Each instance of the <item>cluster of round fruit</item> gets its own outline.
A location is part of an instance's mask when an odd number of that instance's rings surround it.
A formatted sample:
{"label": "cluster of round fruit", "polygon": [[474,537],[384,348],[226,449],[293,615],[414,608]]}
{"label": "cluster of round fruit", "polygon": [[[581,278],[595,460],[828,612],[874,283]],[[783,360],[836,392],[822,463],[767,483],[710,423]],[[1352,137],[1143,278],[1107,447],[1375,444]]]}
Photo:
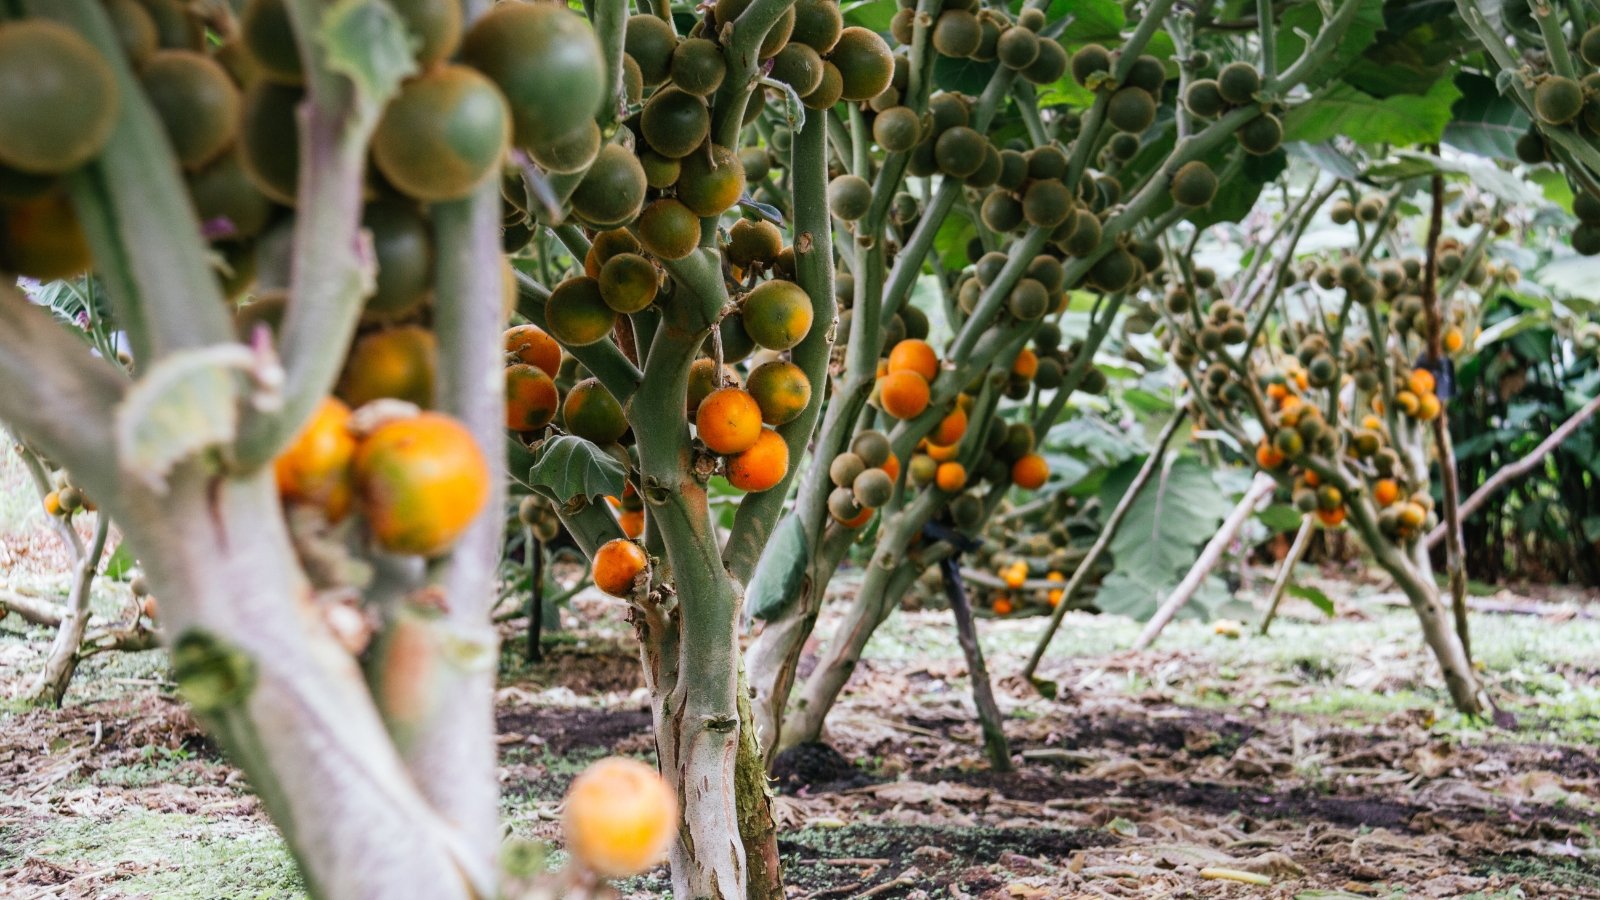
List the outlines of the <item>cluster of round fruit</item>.
{"label": "cluster of round fruit", "polygon": [[[1232,109],[1250,106],[1259,102],[1256,98],[1263,86],[1259,70],[1247,62],[1237,61],[1223,65],[1214,78],[1200,78],[1191,82],[1183,98],[1185,108],[1199,118],[1215,118]],[[1276,151],[1283,141],[1283,125],[1274,113],[1262,109],[1258,115],[1244,123],[1234,134],[1241,149],[1252,155],[1265,155]]]}
{"label": "cluster of round fruit", "polygon": [[827,505],[830,515],[845,528],[859,528],[870,520],[874,511],[890,502],[900,473],[899,461],[892,451],[888,437],[879,431],[869,430],[857,434],[852,441],[850,449],[834,457],[829,466],[829,476],[835,487],[829,496]]}
{"label": "cluster of round fruit", "polygon": [[79,511],[95,512],[97,507],[82,489],[72,484],[69,476],[64,468],[50,473],[51,488],[42,499],[42,504],[46,513],[52,517],[69,518]]}
{"label": "cluster of round fruit", "polygon": [[[1442,408],[1441,402],[1435,391],[1436,387],[1436,378],[1430,370],[1418,368],[1410,372],[1404,384],[1398,386],[1393,397],[1397,410],[1409,417],[1421,421],[1431,421],[1439,415]],[[1372,406],[1376,412],[1383,413],[1383,400],[1375,395]]]}
{"label": "cluster of round fruit", "polygon": [[[1031,322],[1039,320],[1048,314],[1062,311],[1067,303],[1066,274],[1060,259],[1050,254],[1040,254],[1033,259],[1007,295],[1004,309],[1006,314],[1018,321]],[[984,294],[999,277],[1008,260],[1008,255],[998,250],[981,254],[968,273],[964,271],[957,281],[954,288],[958,304],[969,316],[976,310]]]}
{"label": "cluster of round fruit", "polygon": [[326,397],[305,428],[274,462],[278,492],[286,503],[317,508],[330,523],[341,522],[352,509],[357,510],[376,543],[386,552],[431,557],[447,552],[481,509],[490,495],[489,467],[473,435],[455,419],[440,413],[379,406],[366,407],[353,413],[344,402]]}
{"label": "cluster of round fruit", "polygon": [[[1591,142],[1600,137],[1600,72],[1590,72],[1577,79],[1554,73],[1540,76],[1534,85],[1533,96],[1534,121],[1527,132],[1516,141],[1515,150],[1520,160],[1532,166],[1554,160],[1545,132],[1557,129],[1570,129]],[[1574,211],[1580,221],[1571,236],[1572,247],[1582,255],[1600,255],[1600,199],[1580,187],[1575,190]],[[1600,69],[1600,26],[1594,26],[1578,37],[1572,61],[1585,63],[1590,67]]]}
{"label": "cluster of round fruit", "polygon": [[[970,59],[980,62],[998,62],[1035,84],[1048,84],[1060,78],[1067,67],[1067,55],[1059,43],[1038,34],[1047,21],[1042,10],[1027,8],[1018,13],[1014,21],[1001,9],[983,8],[974,0],[946,3],[933,21],[932,44],[936,52],[945,57]],[[902,44],[911,45],[916,19],[915,3],[902,0],[901,7],[890,22],[890,33]]]}

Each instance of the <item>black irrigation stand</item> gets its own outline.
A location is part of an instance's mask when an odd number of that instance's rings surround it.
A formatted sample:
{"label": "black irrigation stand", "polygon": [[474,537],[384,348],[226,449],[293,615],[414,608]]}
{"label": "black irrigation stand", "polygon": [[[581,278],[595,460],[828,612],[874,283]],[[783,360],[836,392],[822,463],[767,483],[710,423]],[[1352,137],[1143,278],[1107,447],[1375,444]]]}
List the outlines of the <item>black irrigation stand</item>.
{"label": "black irrigation stand", "polygon": [[943,524],[930,522],[923,527],[926,537],[950,543],[956,551],[940,562],[945,591],[956,620],[958,641],[965,656],[986,751],[995,771],[1010,771],[1012,767],[1009,746],[1003,730],[1003,719],[995,700],[988,672],[977,637],[973,615],[960,572],[960,559],[962,554],[978,548],[978,542]]}

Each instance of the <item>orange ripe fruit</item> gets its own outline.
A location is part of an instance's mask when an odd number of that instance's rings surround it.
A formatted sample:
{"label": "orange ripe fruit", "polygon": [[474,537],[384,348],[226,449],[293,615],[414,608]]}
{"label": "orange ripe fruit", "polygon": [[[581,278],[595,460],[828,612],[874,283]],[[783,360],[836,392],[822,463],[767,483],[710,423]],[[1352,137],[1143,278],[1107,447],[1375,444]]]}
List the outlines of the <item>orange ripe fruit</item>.
{"label": "orange ripe fruit", "polygon": [[1308,487],[1318,487],[1320,483],[1319,477],[1315,471],[1308,469],[1303,472],[1303,479]]}
{"label": "orange ripe fruit", "polygon": [[1013,610],[1013,603],[1008,597],[1002,596],[994,600],[991,608],[994,614],[998,616],[1008,616]]}
{"label": "orange ripe fruit", "polygon": [[1395,401],[1400,410],[1409,415],[1416,416],[1420,405],[1420,400],[1418,395],[1409,390],[1400,390],[1395,393]]}
{"label": "orange ripe fruit", "polygon": [[509,367],[505,370],[506,412],[506,428],[521,432],[532,431],[542,428],[552,421],[560,401],[559,394],[552,378],[542,369],[533,365],[520,363]]}
{"label": "orange ripe fruit", "polygon": [[950,461],[941,463],[936,471],[935,482],[940,489],[949,492],[956,492],[961,490],[965,487],[967,480],[967,474],[965,468],[959,462]]}
{"label": "orange ripe fruit", "polygon": [[888,458],[880,468],[887,474],[892,481],[898,481],[900,470],[900,464],[898,458],[891,452]]}
{"label": "orange ripe fruit", "polygon": [[946,462],[954,459],[958,454],[958,447],[953,445],[940,445],[929,443],[924,448],[927,455],[937,462]]}
{"label": "orange ripe fruit", "polygon": [[942,445],[953,445],[959,442],[965,432],[968,422],[968,416],[964,410],[958,406],[947,415],[941,421],[929,438],[931,442]]}
{"label": "orange ripe fruit", "polygon": [[789,453],[787,444],[777,432],[769,428],[762,428],[754,444],[743,452],[729,459],[726,470],[726,476],[729,482],[739,489],[750,492],[765,491],[777,485],[784,477],[788,469]]}
{"label": "orange ripe fruit", "polygon": [[849,520],[840,522],[841,527],[848,529],[855,529],[864,526],[873,516],[876,510],[869,508],[865,508],[857,515]]}
{"label": "orange ripe fruit", "polygon": [[1442,409],[1441,404],[1436,394],[1429,393],[1421,396],[1418,402],[1418,407],[1416,413],[1417,418],[1423,421],[1430,421],[1438,417]]}
{"label": "orange ripe fruit", "polygon": [[640,510],[623,510],[618,517],[618,524],[625,535],[631,539],[636,539],[642,534],[644,526],[644,513]]}
{"label": "orange ripe fruit", "polygon": [[647,568],[648,560],[644,551],[638,544],[628,539],[613,539],[600,547],[595,553],[592,563],[592,570],[595,587],[612,596],[624,597],[633,593],[637,578]]}
{"label": "orange ripe fruit", "polygon": [[887,368],[888,372],[906,371],[915,372],[931,383],[939,372],[939,359],[933,348],[923,340],[913,338],[901,340],[892,349],[889,355]]}
{"label": "orange ripe fruit", "polygon": [[566,796],[562,823],[568,849],[583,866],[606,879],[633,876],[656,864],[674,839],[678,826],[677,795],[653,768],[639,761],[622,757],[610,757],[594,763],[574,780]]}
{"label": "orange ripe fruit", "polygon": [[48,515],[54,517],[59,516],[64,512],[59,496],[59,492],[52,490],[46,494],[42,501],[43,506]]}
{"label": "orange ripe fruit", "polygon": [[339,400],[329,397],[324,400],[303,430],[274,462],[274,471],[279,494],[284,500],[320,507],[331,523],[341,520],[349,510],[353,498],[352,465],[357,443],[347,427],[350,416],[350,409]]}
{"label": "orange ripe fruit", "polygon": [[1030,453],[1021,457],[1013,464],[1011,472],[1012,481],[1016,486],[1029,490],[1036,490],[1045,483],[1049,475],[1049,469],[1048,464],[1042,456],[1036,453]]}
{"label": "orange ripe fruit", "polygon": [[1384,478],[1374,483],[1373,492],[1374,499],[1382,506],[1390,506],[1400,498],[1400,488],[1394,479]]}
{"label": "orange ripe fruit", "polygon": [[1038,357],[1030,348],[1023,348],[1018,354],[1013,364],[1012,373],[1026,379],[1032,379],[1036,374],[1038,367]]}
{"label": "orange ripe fruit", "polygon": [[1292,379],[1301,391],[1309,389],[1309,380],[1307,372],[1302,369],[1298,369],[1293,372]]}
{"label": "orange ripe fruit", "polygon": [[885,412],[898,419],[909,419],[920,415],[928,406],[931,394],[928,382],[922,376],[910,371],[889,372],[879,381],[880,401]]}
{"label": "orange ripe fruit", "polygon": [[1341,524],[1345,518],[1345,510],[1342,506],[1330,510],[1322,509],[1317,510],[1316,514],[1321,524],[1327,527],[1335,527]]}
{"label": "orange ripe fruit", "polygon": [[352,408],[358,408],[375,399],[392,398],[404,400],[425,408],[432,405],[437,365],[437,340],[431,331],[412,325],[376,332],[358,340],[350,352],[343,375],[335,393]]}
{"label": "orange ripe fruit", "polygon": [[525,324],[508,328],[504,334],[506,353],[516,361],[537,367],[553,378],[558,374],[562,353],[560,346],[554,339],[536,325]]}
{"label": "orange ripe fruit", "polygon": [[1415,368],[1408,377],[1408,384],[1412,392],[1420,396],[1432,394],[1436,387],[1434,375],[1429,370],[1422,368]]}
{"label": "orange ripe fruit", "polygon": [[1442,339],[1443,346],[1448,353],[1455,353],[1460,351],[1464,345],[1464,335],[1460,328],[1452,327],[1446,333]]}
{"label": "orange ripe fruit", "polygon": [[424,413],[410,418],[391,421],[378,427],[359,442],[353,462],[358,503],[377,542],[389,552],[432,557],[447,551],[488,501],[490,490],[489,465],[471,433],[455,419],[439,413]]}
{"label": "orange ripe fruit", "polygon": [[1285,461],[1285,455],[1269,442],[1264,441],[1258,445],[1255,455],[1258,465],[1265,470],[1274,470],[1280,467]]}
{"label": "orange ripe fruit", "polygon": [[1283,383],[1270,383],[1266,389],[1266,393],[1269,398],[1275,401],[1280,401],[1289,395],[1288,389]]}
{"label": "orange ripe fruit", "polygon": [[712,392],[699,406],[696,412],[696,427],[699,438],[716,454],[731,455],[741,453],[753,446],[762,433],[762,416],[760,406],[748,391],[735,387],[725,387]]}

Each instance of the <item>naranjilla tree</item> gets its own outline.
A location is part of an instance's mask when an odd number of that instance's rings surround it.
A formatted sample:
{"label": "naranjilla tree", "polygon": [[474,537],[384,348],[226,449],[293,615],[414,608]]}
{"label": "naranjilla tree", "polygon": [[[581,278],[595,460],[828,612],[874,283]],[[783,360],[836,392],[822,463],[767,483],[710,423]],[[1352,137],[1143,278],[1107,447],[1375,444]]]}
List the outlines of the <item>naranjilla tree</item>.
{"label": "naranjilla tree", "polygon": [[[778,536],[787,562],[757,600],[771,618],[750,652],[760,722],[772,750],[815,739],[872,632],[924,569],[959,549],[951,542],[924,538],[925,525],[940,521],[975,534],[1011,486],[1037,488],[1049,473],[1032,445],[1062,415],[1074,390],[1101,391],[1106,380],[1091,361],[1123,304],[1146,288],[1174,279],[1161,247],[1166,230],[1186,218],[1206,223],[1243,217],[1264,184],[1283,170],[1281,113],[1316,100],[1289,101],[1293,90],[1336,72],[1341,40],[1372,30],[1371,12],[1351,2],[1316,20],[1316,39],[1237,41],[1207,16],[1160,2],[1141,7],[1128,32],[1023,10],[1014,22],[988,9],[977,18],[998,35],[996,44],[956,42],[968,14],[939,6],[901,11],[899,37],[910,41],[910,58],[934,57],[931,85],[945,92],[899,99],[926,106],[932,127],[902,149],[884,143],[895,109],[877,110],[873,128],[882,158],[857,145],[835,187],[841,196],[852,178],[875,185],[864,216],[839,215],[854,236],[855,251],[843,260],[853,282],[843,366],[797,502],[799,513]],[[789,708],[795,667],[817,613],[821,588],[876,505],[882,505],[872,558],[850,612]],[[908,302],[925,268],[945,279],[943,317],[955,332],[942,362],[910,334],[928,317]],[[885,460],[897,470],[908,461],[893,490],[875,505],[859,481]],[[925,207],[901,191],[902,180],[941,175]],[[962,167],[962,141],[998,157],[990,171]],[[1025,62],[1016,37],[1036,29],[1051,49]],[[1064,40],[1074,49],[1046,73],[1039,62]],[[929,255],[939,242],[960,244],[971,236],[966,255]],[[914,384],[918,355],[926,357],[931,388]],[[1077,296],[1089,315],[1054,321]],[[1030,82],[1041,82],[1053,105],[1043,106]],[[952,264],[973,263],[972,271],[943,275]],[[1263,68],[1237,57],[1262,51]],[[1003,747],[990,726],[991,754]],[[974,215],[950,218],[958,205]]]}
{"label": "naranjilla tree", "polygon": [[[679,897],[783,897],[765,768],[773,750],[818,737],[868,638],[922,572],[962,554],[1012,489],[1038,489],[1051,475],[1035,444],[1081,395],[1104,389],[1095,358],[1114,322],[1156,323],[1193,391],[1193,414],[1245,443],[1329,525],[1347,515],[1417,607],[1458,706],[1476,711],[1480,689],[1427,568],[1427,423],[1438,411],[1441,364],[1472,320],[1458,303],[1501,219],[1489,204],[1446,197],[1451,157],[1401,151],[1357,171],[1344,143],[1434,144],[1457,95],[1454,61],[1424,58],[1425,91],[1372,97],[1373,71],[1397,59],[1409,29],[1485,43],[1491,70],[1538,124],[1522,156],[1556,162],[1575,190],[1573,246],[1589,253],[1600,211],[1594,136],[1596,32],[1582,5],[1544,6],[1498,45],[1483,13],[1434,6],[1391,17],[1380,0],[1315,4],[919,1],[851,6],[820,0],[554,4],[516,0],[0,0],[0,411],[64,513],[93,502],[100,518],[38,693],[58,699],[83,642],[88,580],[113,519],[155,594],[129,635],[90,633],[92,648],[148,642],[154,614],[181,692],[251,780],[317,896],[467,898],[521,889],[582,894],[669,854]],[[530,533],[550,536],[557,516],[591,560],[594,585],[626,602],[652,700],[660,771],[609,761],[575,783],[565,818],[577,866],[558,876],[501,873],[493,732],[494,608],[510,486]],[[1238,276],[1218,279],[1193,260],[1208,228],[1243,218],[1286,169],[1285,139],[1332,174],[1304,189]],[[797,665],[831,577],[856,542],[871,543],[863,586],[813,674],[796,690]],[[1303,273],[1296,243],[1320,209],[1359,228],[1350,252]],[[91,339],[13,286],[18,277],[80,285]],[[724,538],[707,499],[716,478],[742,493]],[[984,681],[969,609],[952,593],[975,681]],[[989,702],[985,726],[994,764],[1007,765],[1005,738]],[[1420,195],[1433,211],[1427,233],[1397,227]],[[745,605],[763,624],[745,662],[739,635]],[[1439,224],[1450,203],[1472,228],[1456,241]]]}

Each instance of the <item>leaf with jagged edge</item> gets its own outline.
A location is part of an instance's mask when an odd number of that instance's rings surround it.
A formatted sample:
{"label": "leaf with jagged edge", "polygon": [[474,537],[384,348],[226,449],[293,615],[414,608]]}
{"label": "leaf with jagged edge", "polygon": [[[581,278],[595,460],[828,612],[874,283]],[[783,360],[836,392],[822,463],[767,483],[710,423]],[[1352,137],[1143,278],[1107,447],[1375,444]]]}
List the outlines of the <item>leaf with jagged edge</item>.
{"label": "leaf with jagged edge", "polygon": [[258,360],[245,346],[232,344],[179,351],[158,361],[135,382],[116,410],[114,436],[121,470],[161,493],[166,489],[166,476],[177,464],[211,448],[227,445],[234,440],[238,423],[240,401],[245,395],[244,375],[253,370]]}
{"label": "leaf with jagged edge", "polygon": [[529,473],[529,483],[532,487],[549,489],[562,503],[580,495],[588,499],[605,496],[621,496],[625,486],[626,472],[621,462],[590,441],[571,435],[557,435],[542,442],[534,451],[534,461]]}
{"label": "leaf with jagged edge", "polygon": [[354,86],[361,101],[374,111],[379,110],[396,91],[403,80],[417,71],[409,33],[403,21],[391,5],[383,0],[340,0],[323,13],[318,36],[326,52],[326,65],[329,70],[346,76]]}

